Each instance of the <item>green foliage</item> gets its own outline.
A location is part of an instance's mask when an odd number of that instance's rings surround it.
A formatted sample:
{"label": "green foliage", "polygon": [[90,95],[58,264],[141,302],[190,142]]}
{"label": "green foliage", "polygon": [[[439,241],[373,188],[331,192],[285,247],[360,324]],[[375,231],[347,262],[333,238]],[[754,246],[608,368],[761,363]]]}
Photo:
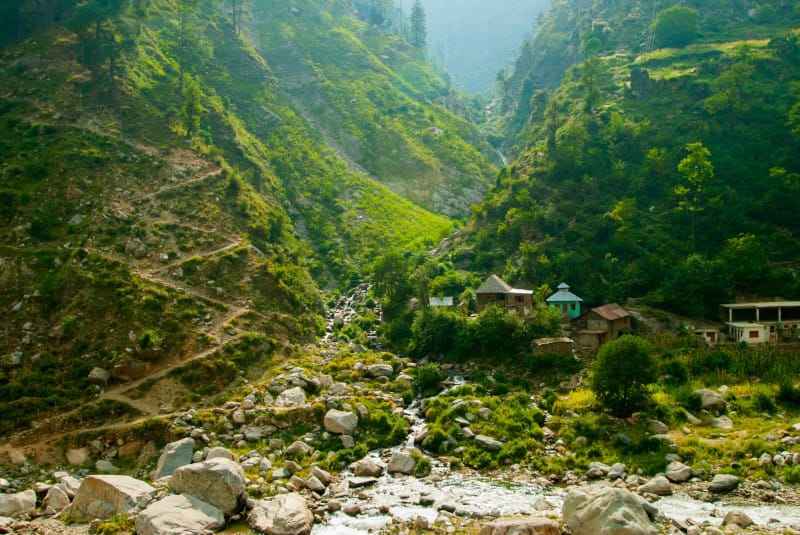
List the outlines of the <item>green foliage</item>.
{"label": "green foliage", "polygon": [[412,326],[413,353],[422,357],[434,355],[446,355],[455,347],[459,333],[464,332],[466,319],[458,313],[434,308],[426,308],[415,317]]}
{"label": "green foliage", "polygon": [[602,346],[592,366],[591,387],[597,398],[616,416],[628,416],[643,407],[648,398],[648,385],[656,380],[655,360],[652,355],[653,348],[646,340],[630,335],[625,335],[620,338],[609,342]]}
{"label": "green foliage", "polygon": [[655,21],[653,24],[654,42],[657,47],[679,47],[684,46],[694,41],[699,30],[700,14],[696,9],[683,6],[675,6],[663,10],[658,13]]}
{"label": "green foliage", "polygon": [[419,392],[424,396],[430,396],[434,394],[439,390],[440,384],[445,378],[445,374],[441,370],[437,364],[426,364],[415,369],[416,376],[415,385]]}

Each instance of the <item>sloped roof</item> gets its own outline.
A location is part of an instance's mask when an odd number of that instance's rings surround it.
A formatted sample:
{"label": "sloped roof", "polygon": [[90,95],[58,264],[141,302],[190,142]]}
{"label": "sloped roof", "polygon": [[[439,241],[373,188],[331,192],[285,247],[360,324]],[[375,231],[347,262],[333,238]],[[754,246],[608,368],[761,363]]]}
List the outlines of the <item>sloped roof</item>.
{"label": "sloped roof", "polygon": [[569,286],[564,283],[560,283],[558,291],[546,299],[547,302],[583,302],[583,299],[574,294],[569,291]]}
{"label": "sloped roof", "polygon": [[429,297],[429,306],[434,307],[450,307],[454,305],[454,296],[446,296],[444,297]]}
{"label": "sloped roof", "polygon": [[493,294],[502,293],[504,294],[512,292],[513,288],[493,273],[476,291],[476,294]]}
{"label": "sloped roof", "polygon": [[592,309],[592,311],[608,321],[612,321],[630,316],[629,312],[625,310],[617,303],[613,303]]}

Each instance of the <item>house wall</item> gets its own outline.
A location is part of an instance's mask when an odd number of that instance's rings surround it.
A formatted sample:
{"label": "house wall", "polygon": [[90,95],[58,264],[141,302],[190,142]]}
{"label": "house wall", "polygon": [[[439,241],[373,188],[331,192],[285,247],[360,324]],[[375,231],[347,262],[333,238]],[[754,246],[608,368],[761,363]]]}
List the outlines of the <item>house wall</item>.
{"label": "house wall", "polygon": [[770,337],[769,328],[762,325],[754,324],[755,325],[740,327],[736,326],[732,327],[732,332],[734,340],[738,342],[743,342],[749,344],[755,344],[766,343],[770,341]]}
{"label": "house wall", "polygon": [[553,308],[557,309],[562,315],[568,315],[575,319],[581,315],[581,302],[552,302],[548,304]]}

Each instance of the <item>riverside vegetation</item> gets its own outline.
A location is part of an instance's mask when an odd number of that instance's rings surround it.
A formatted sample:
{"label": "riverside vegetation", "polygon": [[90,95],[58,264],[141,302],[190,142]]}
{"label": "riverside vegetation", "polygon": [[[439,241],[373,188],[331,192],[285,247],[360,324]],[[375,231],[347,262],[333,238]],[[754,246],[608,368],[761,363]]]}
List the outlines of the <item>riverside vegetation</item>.
{"label": "riverside vegetation", "polygon": [[[46,1],[34,12],[18,1],[0,6],[3,47],[0,53],[0,267],[0,424],[3,498],[93,471],[119,470],[146,480],[163,447],[187,436],[237,460],[251,502],[290,490],[326,495],[310,477],[320,469],[347,487],[347,468],[377,450],[384,460],[412,434],[412,406],[426,424],[414,437],[413,476],[435,485],[438,467],[491,474],[499,480],[517,475],[543,486],[609,478],[650,498],[666,489],[656,474],[666,473],[668,490],[711,501],[717,479],[740,482],[724,496],[729,502],[798,502],[798,369],[795,346],[699,348],[691,337],[674,329],[608,346],[592,365],[568,355],[533,354],[530,339],[558,334],[560,318],[542,305],[528,323],[493,306],[477,314],[474,290],[490,272],[533,285],[537,303],[561,280],[569,280],[591,304],[639,296],[647,318],[681,312],[689,324],[713,316],[718,303],[739,298],[798,298],[797,239],[792,217],[797,210],[798,7],[789,2],[693,3],[659,11],[657,2],[553,2],[490,104],[461,95],[440,78],[422,49],[370,18],[377,1],[308,0],[217,4],[184,0]],[[446,503],[439,530],[478,528],[458,508]],[[612,370],[633,351],[643,364],[627,384]],[[460,311],[427,308],[430,296],[454,296]],[[329,411],[343,424],[359,416],[352,434],[329,430]],[[314,502],[318,521],[329,513],[331,493]],[[204,446],[191,453],[197,464],[210,460]],[[498,171],[498,149],[515,160]],[[112,520],[130,532],[132,516]],[[675,20],[690,31],[674,35]]]}

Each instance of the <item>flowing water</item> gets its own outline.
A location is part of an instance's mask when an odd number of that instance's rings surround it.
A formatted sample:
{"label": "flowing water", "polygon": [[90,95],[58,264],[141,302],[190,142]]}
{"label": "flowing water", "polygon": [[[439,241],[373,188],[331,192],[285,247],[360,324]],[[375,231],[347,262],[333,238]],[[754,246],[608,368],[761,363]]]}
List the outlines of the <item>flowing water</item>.
{"label": "flowing water", "polygon": [[[355,535],[374,532],[396,520],[404,522],[413,521],[420,515],[432,524],[439,515],[438,510],[442,506],[460,516],[472,517],[521,516],[543,516],[559,518],[568,489],[554,487],[544,488],[512,472],[507,473],[516,480],[491,479],[471,471],[454,472],[437,460],[432,459],[432,476],[424,479],[407,476],[384,475],[372,486],[342,498],[343,504],[360,503],[363,513],[355,518],[340,512],[329,515],[327,523],[314,525],[313,535]],[[690,519],[695,522],[720,525],[726,513],[732,510],[742,510],[759,525],[775,529],[782,527],[800,528],[800,507],[775,505],[761,506],[732,506],[720,502],[710,503],[676,495],[660,499],[654,504],[665,517],[683,521]],[[405,410],[413,429],[403,447],[414,447],[414,437],[425,426],[420,402],[416,401]],[[379,455],[375,451],[372,455],[377,462]],[[464,381],[454,380],[456,385]],[[420,505],[421,501],[429,505]]]}

